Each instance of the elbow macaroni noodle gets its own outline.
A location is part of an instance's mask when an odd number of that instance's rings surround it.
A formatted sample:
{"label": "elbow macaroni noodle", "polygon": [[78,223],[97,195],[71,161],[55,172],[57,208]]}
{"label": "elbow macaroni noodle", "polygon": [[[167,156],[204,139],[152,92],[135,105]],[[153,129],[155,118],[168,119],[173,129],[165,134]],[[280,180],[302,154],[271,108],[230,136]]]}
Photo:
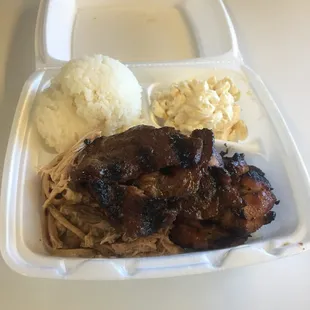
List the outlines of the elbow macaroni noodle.
{"label": "elbow macaroni noodle", "polygon": [[155,93],[152,97],[152,110],[154,115],[163,122],[163,125],[167,126],[174,127],[187,135],[196,129],[208,128],[213,131],[216,139],[235,141],[246,139],[248,133],[246,125],[240,118],[240,106],[236,103],[240,97],[240,91],[228,76],[218,81],[214,75],[206,81],[193,79],[173,84],[169,90],[162,91]]}

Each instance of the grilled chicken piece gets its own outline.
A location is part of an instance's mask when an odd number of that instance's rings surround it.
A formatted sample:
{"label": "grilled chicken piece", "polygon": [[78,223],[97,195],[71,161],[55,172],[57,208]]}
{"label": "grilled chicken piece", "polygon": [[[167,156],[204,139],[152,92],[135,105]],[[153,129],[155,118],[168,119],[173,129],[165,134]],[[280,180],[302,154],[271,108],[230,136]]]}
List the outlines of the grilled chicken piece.
{"label": "grilled chicken piece", "polygon": [[[263,172],[254,166],[248,166],[245,161],[243,154],[236,154],[231,157],[224,157],[225,168],[218,166],[213,166],[209,167],[210,177],[213,181],[213,187],[214,189],[208,199],[197,199],[199,191],[186,203],[183,202],[181,209],[182,210],[175,223],[171,235],[172,240],[181,246],[196,249],[210,249],[231,246],[242,243],[253,233],[263,226],[272,222],[275,218],[275,213],[270,211],[274,205],[278,203],[269,182],[265,177]],[[217,199],[216,208],[212,208],[209,203]],[[209,193],[211,188],[205,187],[201,192]],[[202,210],[208,210],[209,214],[203,214]],[[204,219],[208,220],[207,225],[204,225]]]}
{"label": "grilled chicken piece", "polygon": [[[147,236],[157,231],[173,221],[176,216],[176,204],[169,204],[166,198],[192,194],[198,190],[201,174],[199,167],[203,151],[205,160],[209,160],[212,150],[213,135],[211,131],[206,130],[204,136],[211,141],[209,146],[199,138],[185,136],[173,128],[165,127],[157,129],[150,126],[136,126],[123,133],[108,137],[104,137],[97,139],[86,147],[81,153],[73,170],[70,175],[72,188],[88,191],[105,211],[111,223],[131,236]],[[161,172],[167,169],[171,172],[169,176]],[[141,189],[133,185],[138,184]],[[140,176],[147,175],[137,180]]]}
{"label": "grilled chicken piece", "polygon": [[243,154],[235,154],[232,158],[226,157],[224,158],[225,166],[232,176],[234,187],[238,189],[240,199],[243,202],[239,204],[239,211],[238,208],[238,203],[232,206],[239,215],[248,220],[252,220],[263,217],[266,214],[272,209],[274,205],[279,203],[272,191],[270,182],[265,178],[265,174],[258,168],[254,166],[248,166],[245,161]]}
{"label": "grilled chicken piece", "polygon": [[[154,172],[166,167],[174,166],[178,166],[183,168],[192,167],[200,162],[203,148],[203,141],[199,138],[188,137],[173,128],[165,127],[157,129],[151,126],[140,125],[132,128],[122,133],[107,137],[98,138],[85,148],[81,153],[77,161],[78,163],[71,173],[71,178],[74,183],[80,183],[84,184],[94,177],[111,181],[124,182],[138,178],[142,174]],[[213,148],[211,143],[210,148]]]}
{"label": "grilled chicken piece", "polygon": [[231,157],[221,155],[215,150],[213,133],[209,129],[195,130],[189,138],[172,128],[165,127],[157,129],[150,126],[136,126],[123,133],[108,137],[102,137],[89,144],[80,154],[70,175],[72,189],[87,191],[99,204],[113,227],[121,232],[125,232],[130,237],[141,237],[150,235],[165,227],[175,226],[171,232],[171,239],[181,246],[196,249],[210,249],[230,246],[244,242],[250,234],[274,219],[275,214],[270,211],[277,202],[270,184],[262,171],[254,166],[248,166],[243,155],[237,153]]}

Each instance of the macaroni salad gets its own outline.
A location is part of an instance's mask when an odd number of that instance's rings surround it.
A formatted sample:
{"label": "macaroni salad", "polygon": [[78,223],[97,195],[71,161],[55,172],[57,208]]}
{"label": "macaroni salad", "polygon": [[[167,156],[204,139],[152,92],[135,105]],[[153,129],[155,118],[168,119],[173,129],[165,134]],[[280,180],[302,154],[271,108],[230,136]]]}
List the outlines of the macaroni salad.
{"label": "macaroni salad", "polygon": [[151,97],[153,114],[161,121],[164,126],[174,127],[187,135],[196,129],[207,128],[213,131],[216,139],[235,141],[246,139],[248,134],[247,126],[240,118],[240,106],[236,103],[240,97],[240,91],[228,76],[220,80],[213,76],[206,81],[193,79],[184,81],[171,85],[170,89],[157,92]]}

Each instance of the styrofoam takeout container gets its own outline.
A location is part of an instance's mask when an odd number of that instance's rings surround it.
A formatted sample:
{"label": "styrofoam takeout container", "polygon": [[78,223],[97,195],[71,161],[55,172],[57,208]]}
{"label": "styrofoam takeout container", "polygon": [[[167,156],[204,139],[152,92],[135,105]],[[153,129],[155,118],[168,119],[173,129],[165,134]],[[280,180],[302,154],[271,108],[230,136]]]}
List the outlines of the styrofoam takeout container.
{"label": "styrofoam takeout container", "polygon": [[[222,1],[210,0],[134,0],[121,1],[113,0],[50,0],[41,2],[36,29],[36,70],[24,86],[16,112],[8,146],[2,183],[1,208],[1,252],[8,265],[14,270],[22,274],[36,277],[70,279],[122,279],[163,277],[196,274],[273,260],[301,252],[309,247],[310,234],[309,177],[290,133],[275,103],[258,76],[244,64],[240,55],[233,26]],[[49,162],[55,155],[51,150],[45,147],[37,132],[32,119],[32,112],[36,96],[59,70],[62,63],[74,57],[95,53],[103,53],[127,62],[144,89],[143,103],[145,116],[149,116],[149,97],[153,86],[191,78],[208,78],[211,74],[220,78],[230,75],[242,93],[240,104],[242,108],[242,116],[249,128],[249,138],[241,143],[230,143],[231,151],[245,152],[247,161],[262,168],[271,182],[281,203],[273,209],[277,212],[276,220],[255,233],[245,245],[228,249],[154,258],[108,259],[91,259],[51,257],[44,249],[41,239],[41,226],[40,215],[42,202],[40,196],[40,180],[37,174],[38,167]],[[221,148],[225,142],[217,140],[216,145]]]}

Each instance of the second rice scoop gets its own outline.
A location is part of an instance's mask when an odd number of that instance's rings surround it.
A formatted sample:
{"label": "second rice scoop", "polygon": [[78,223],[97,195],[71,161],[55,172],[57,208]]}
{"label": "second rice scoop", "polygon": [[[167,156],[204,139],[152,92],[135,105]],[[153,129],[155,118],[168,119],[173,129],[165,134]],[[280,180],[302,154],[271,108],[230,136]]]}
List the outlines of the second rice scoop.
{"label": "second rice scoop", "polygon": [[101,55],[97,55],[92,57],[86,57],[68,62],[61,70],[59,74],[51,81],[51,85],[39,95],[35,112],[35,120],[38,131],[47,144],[51,147],[55,148],[57,152],[62,152],[71,146],[90,130],[96,129],[100,129],[104,135],[110,135],[137,122],[141,115],[142,107],[141,97],[142,89],[134,74],[125,65],[114,59]]}

